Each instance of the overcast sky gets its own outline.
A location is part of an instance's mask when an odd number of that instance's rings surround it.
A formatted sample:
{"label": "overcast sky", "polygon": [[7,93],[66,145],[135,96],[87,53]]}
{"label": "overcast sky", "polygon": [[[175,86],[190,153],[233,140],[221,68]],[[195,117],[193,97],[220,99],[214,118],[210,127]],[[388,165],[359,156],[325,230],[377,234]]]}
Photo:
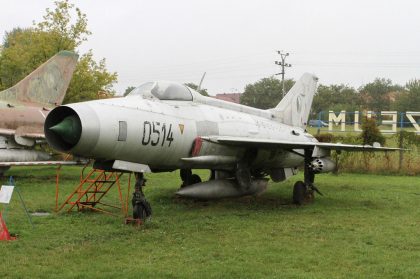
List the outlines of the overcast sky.
{"label": "overcast sky", "polygon": [[[280,71],[273,61],[280,59],[275,50],[283,50],[291,53],[286,62],[293,64],[286,72],[286,77],[297,79],[305,72],[315,73],[323,84],[342,83],[357,87],[378,77],[385,77],[402,84],[411,79],[420,77],[420,1],[388,1],[384,0],[358,1],[291,1],[269,0],[249,1],[208,0],[146,1],[80,1],[71,0],[74,4],[87,14],[89,28],[93,33],[79,49],[80,54],[92,48],[96,59],[106,58],[108,70],[118,72],[118,82],[114,87],[119,94],[129,86],[136,86],[149,80],[167,80],[198,83],[203,73],[208,72],[202,86],[212,94],[227,92],[242,92],[245,86]],[[53,2],[44,0],[29,1],[17,0],[0,0],[0,36],[15,27],[30,27],[33,21],[41,21],[47,7],[53,8]]]}

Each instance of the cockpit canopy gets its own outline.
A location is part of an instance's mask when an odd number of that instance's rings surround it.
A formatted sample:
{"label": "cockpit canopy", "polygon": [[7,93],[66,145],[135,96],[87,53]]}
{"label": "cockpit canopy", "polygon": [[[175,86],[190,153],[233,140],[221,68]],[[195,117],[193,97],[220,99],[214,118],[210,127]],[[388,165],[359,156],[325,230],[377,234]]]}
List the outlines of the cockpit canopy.
{"label": "cockpit canopy", "polygon": [[184,86],[185,85],[175,83],[162,81],[156,82],[148,82],[141,85],[130,92],[127,96],[141,96],[144,98],[152,98],[154,97],[160,100],[169,100],[188,101],[192,101],[193,99],[191,92],[188,87]]}

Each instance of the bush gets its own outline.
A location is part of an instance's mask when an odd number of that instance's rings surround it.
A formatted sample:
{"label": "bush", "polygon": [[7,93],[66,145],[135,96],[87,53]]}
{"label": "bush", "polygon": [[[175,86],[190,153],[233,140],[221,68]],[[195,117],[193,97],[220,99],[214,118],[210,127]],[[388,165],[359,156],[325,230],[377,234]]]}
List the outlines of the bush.
{"label": "bush", "polygon": [[334,135],[330,133],[322,133],[315,136],[315,138],[320,142],[333,142],[334,140]]}
{"label": "bush", "polygon": [[420,135],[416,135],[415,133],[402,130],[397,133],[399,134],[396,134],[392,137],[396,137],[398,139],[399,143],[401,146],[408,145],[413,145],[420,146]]}
{"label": "bush", "polygon": [[385,140],[385,138],[381,133],[378,128],[376,124],[376,120],[373,118],[369,118],[365,117],[362,124],[362,131],[361,135],[360,135],[363,142],[363,144],[373,145],[374,142],[377,142],[384,146]]}
{"label": "bush", "polygon": [[[412,132],[403,131],[386,139],[380,134],[384,139],[381,144],[390,147],[398,147],[400,146],[410,150],[403,152],[340,152],[331,152],[331,158],[336,162],[338,172],[363,173],[388,174],[413,175],[420,175],[420,136]],[[363,144],[363,136],[359,135],[335,135],[328,133],[324,133],[316,136],[319,142],[331,142],[335,143],[339,142],[349,144]],[[376,137],[370,144],[376,141],[379,142]]]}

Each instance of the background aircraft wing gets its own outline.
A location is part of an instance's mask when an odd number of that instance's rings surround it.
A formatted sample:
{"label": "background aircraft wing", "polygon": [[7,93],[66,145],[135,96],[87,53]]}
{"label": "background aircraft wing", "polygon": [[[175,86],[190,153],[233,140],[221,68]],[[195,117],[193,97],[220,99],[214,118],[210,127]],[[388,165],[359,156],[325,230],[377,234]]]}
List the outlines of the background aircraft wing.
{"label": "background aircraft wing", "polygon": [[11,136],[15,134],[15,130],[13,129],[8,129],[0,128],[0,136]]}
{"label": "background aircraft wing", "polygon": [[401,150],[400,148],[378,147],[373,146],[369,145],[356,145],[336,143],[307,142],[300,142],[279,140],[258,138],[237,137],[215,136],[209,136],[202,139],[222,144],[238,146],[247,147],[272,148],[293,149],[313,149],[316,147],[328,150],[360,151],[392,151]]}
{"label": "background aircraft wing", "polygon": [[45,135],[43,133],[35,131],[23,131],[11,129],[8,129],[0,128],[0,136],[12,136],[16,135],[21,137],[33,139],[45,139]]}
{"label": "background aircraft wing", "polygon": [[21,133],[16,135],[18,136],[31,139],[45,139],[45,135],[42,133],[30,132],[26,132],[28,133]]}
{"label": "background aircraft wing", "polygon": [[25,162],[0,162],[0,167],[22,166],[39,166],[58,165],[82,165],[86,164],[86,161],[27,161]]}

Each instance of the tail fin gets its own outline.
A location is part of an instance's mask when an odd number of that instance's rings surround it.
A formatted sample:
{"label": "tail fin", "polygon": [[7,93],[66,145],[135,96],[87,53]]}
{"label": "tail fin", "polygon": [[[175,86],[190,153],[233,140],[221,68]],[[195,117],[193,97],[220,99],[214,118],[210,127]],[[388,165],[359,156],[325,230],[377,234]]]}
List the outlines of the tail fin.
{"label": "tail fin", "polygon": [[44,63],[18,83],[12,87],[0,92],[0,100],[9,102],[12,104],[16,104],[33,105],[51,108],[61,104],[64,98],[75,68],[78,57],[78,55],[73,52],[67,51],[61,51]]}
{"label": "tail fin", "polygon": [[277,119],[283,123],[288,125],[300,127],[304,129],[306,127],[313,99],[316,89],[318,78],[311,74],[305,73],[294,85],[289,91],[286,95],[276,107],[271,110]]}

